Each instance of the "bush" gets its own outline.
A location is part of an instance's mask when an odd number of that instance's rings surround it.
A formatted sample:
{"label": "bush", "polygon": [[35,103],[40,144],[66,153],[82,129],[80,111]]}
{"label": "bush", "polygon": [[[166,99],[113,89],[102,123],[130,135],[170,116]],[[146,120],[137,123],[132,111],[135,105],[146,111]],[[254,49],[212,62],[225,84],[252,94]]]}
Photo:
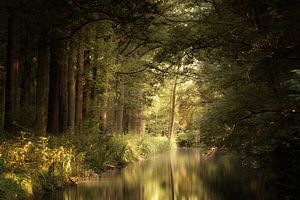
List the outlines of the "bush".
{"label": "bush", "polygon": [[196,146],[196,140],[195,142],[196,134],[194,134],[190,132],[179,132],[176,137],[176,142],[178,146],[183,147],[192,147]]}
{"label": "bush", "polygon": [[7,140],[0,145],[0,199],[17,199],[32,195],[43,190],[50,191],[60,187],[67,183],[71,177],[78,176],[86,176],[96,172],[102,172],[110,166],[115,166],[124,165],[129,163],[169,149],[171,147],[170,142],[166,137],[152,137],[145,135],[102,135],[94,132],[94,133],[83,135],[67,135],[51,137],[34,137],[26,138],[25,136],[30,134],[21,133],[22,137],[11,140]]}

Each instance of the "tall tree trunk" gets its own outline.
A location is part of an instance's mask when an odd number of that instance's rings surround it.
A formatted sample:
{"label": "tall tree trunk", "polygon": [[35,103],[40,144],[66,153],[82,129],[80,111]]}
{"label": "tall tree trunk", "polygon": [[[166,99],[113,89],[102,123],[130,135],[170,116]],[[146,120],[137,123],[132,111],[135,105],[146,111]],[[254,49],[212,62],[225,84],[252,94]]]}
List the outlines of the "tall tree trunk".
{"label": "tall tree trunk", "polygon": [[61,45],[58,41],[58,43],[52,44],[50,48],[50,71],[49,84],[50,82],[49,88],[48,109],[48,127],[47,129],[48,133],[57,134],[60,132],[59,122],[60,106],[60,79],[61,81],[60,74],[60,70],[59,65],[60,67],[60,61],[59,57],[60,55]]}
{"label": "tall tree trunk", "polygon": [[0,134],[4,129],[4,124],[5,108],[5,95],[1,95],[4,94],[5,94],[5,69],[0,66],[0,95],[1,93],[0,98]]}
{"label": "tall tree trunk", "polygon": [[116,115],[116,130],[118,133],[122,133],[123,131],[123,127],[124,109],[124,93],[125,87],[124,89],[124,84],[121,78],[118,78],[117,83],[118,83],[116,87],[117,102]]}
{"label": "tall tree trunk", "polygon": [[31,103],[31,71],[33,63],[32,48],[32,41],[31,34],[29,31],[26,36],[26,43],[24,63],[24,70],[22,79],[21,98],[20,102],[22,108],[27,108]]}
{"label": "tall tree trunk", "polygon": [[61,48],[59,60],[59,66],[58,66],[60,70],[60,89],[59,87],[60,93],[59,91],[60,96],[59,98],[60,103],[59,107],[60,115],[59,119],[60,123],[60,132],[62,132],[66,131],[68,123],[68,118],[67,120],[68,115],[67,111],[68,107],[67,102],[67,88],[68,68],[68,58],[67,54],[68,45],[67,41],[61,41],[61,45],[60,48]]}
{"label": "tall tree trunk", "polygon": [[125,134],[129,132],[129,118],[128,109],[125,105],[124,107],[124,111],[123,126],[123,134]]}
{"label": "tall tree trunk", "polygon": [[136,133],[141,134],[145,133],[145,123],[143,110],[139,110],[138,115],[138,132]]}
{"label": "tall tree trunk", "polygon": [[174,130],[175,114],[176,96],[177,79],[177,77],[176,77],[172,88],[171,103],[170,111],[169,116],[169,122],[168,133],[168,137],[171,138],[173,134]]}
{"label": "tall tree trunk", "polygon": [[91,101],[94,101],[96,96],[96,89],[97,73],[97,67],[95,64],[92,69],[92,81],[91,90],[90,97]]}
{"label": "tall tree trunk", "polygon": [[81,130],[82,125],[82,121],[83,95],[83,79],[84,61],[84,46],[82,38],[79,39],[82,41],[80,41],[78,49],[78,67],[77,74],[76,93],[76,104],[75,115],[75,119],[77,127],[77,131],[80,132]]}
{"label": "tall tree trunk", "polygon": [[74,38],[72,38],[70,42],[69,64],[68,71],[68,123],[70,135],[75,133],[75,108],[76,92],[75,87],[76,89],[76,76],[75,78],[77,67],[77,47],[76,42]]}
{"label": "tall tree trunk", "polygon": [[47,105],[47,94],[49,67],[49,51],[48,46],[44,41],[40,41],[38,47],[38,58],[37,77],[36,98],[36,106],[35,127],[35,134],[44,136],[46,135],[46,131]]}
{"label": "tall tree trunk", "polygon": [[19,20],[17,16],[13,15],[9,17],[8,22],[8,33],[7,54],[8,63],[6,71],[6,91],[5,114],[5,129],[9,131],[13,131],[17,113],[18,84],[19,64],[19,59],[18,55],[19,51]]}
{"label": "tall tree trunk", "polygon": [[[104,73],[104,85],[103,83],[101,87],[100,98],[100,119],[99,128],[100,132],[105,133],[108,131],[108,105],[107,88],[108,78],[106,76],[106,72],[102,72]],[[97,76],[97,73],[96,74]]]}
{"label": "tall tree trunk", "polygon": [[84,79],[83,92],[83,103],[82,114],[83,120],[85,120],[87,116],[87,106],[89,99],[88,100],[89,94],[88,96],[89,91],[88,78],[88,73],[90,69],[90,55],[89,50],[85,50],[84,53],[84,71],[83,75]]}

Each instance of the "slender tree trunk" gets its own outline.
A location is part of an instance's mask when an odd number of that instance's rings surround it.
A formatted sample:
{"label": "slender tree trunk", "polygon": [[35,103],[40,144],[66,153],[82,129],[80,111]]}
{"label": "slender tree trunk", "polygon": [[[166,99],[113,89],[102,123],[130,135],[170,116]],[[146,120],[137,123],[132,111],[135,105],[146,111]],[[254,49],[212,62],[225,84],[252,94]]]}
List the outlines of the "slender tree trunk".
{"label": "slender tree trunk", "polygon": [[50,82],[49,88],[48,109],[48,127],[47,129],[48,133],[54,134],[58,134],[60,131],[59,121],[60,107],[60,79],[61,81],[60,74],[60,70],[59,66],[60,62],[59,56],[60,56],[61,45],[60,43],[56,43],[51,45],[50,50],[50,71],[49,84]]}
{"label": "slender tree trunk", "polygon": [[83,97],[83,79],[84,61],[84,47],[83,43],[82,38],[79,39],[82,41],[80,41],[78,49],[78,67],[77,74],[76,93],[76,103],[75,116],[75,120],[77,127],[77,131],[79,132],[81,131],[82,123],[82,119]]}
{"label": "slender tree trunk", "polygon": [[[114,119],[115,113],[115,105],[116,101],[115,96],[110,96],[112,97],[106,98],[107,105],[106,110],[106,114],[107,130],[108,132],[112,132],[114,131],[115,123]],[[111,80],[108,81],[109,85],[107,88],[108,89],[114,89],[115,86],[114,85],[115,83]]]}
{"label": "slender tree trunk", "polygon": [[90,97],[91,101],[94,101],[95,99],[96,93],[96,89],[97,73],[97,67],[98,66],[94,65],[92,71],[92,81],[91,90]]}
{"label": "slender tree trunk", "polygon": [[[100,110],[99,129],[101,133],[105,133],[109,130],[111,129],[110,123],[108,121],[111,115],[110,116],[109,109],[109,100],[107,96],[109,81],[107,76],[107,72],[105,68],[105,66],[101,66],[102,79],[101,80],[102,84],[100,86],[100,92],[99,96],[100,100],[99,104]],[[96,91],[97,77],[98,72],[97,71],[97,66],[96,64],[93,68],[93,87],[91,91],[93,91],[95,97],[96,95]],[[95,54],[95,58],[97,57]]]}
{"label": "slender tree trunk", "polygon": [[36,106],[35,127],[35,134],[45,136],[46,134],[46,130],[47,124],[46,126],[47,110],[47,94],[49,67],[49,51],[48,46],[44,41],[40,41],[39,45],[38,46],[38,58],[37,77],[36,98]]}
{"label": "slender tree trunk", "polygon": [[68,58],[67,54],[68,44],[66,41],[61,41],[61,48],[59,60],[59,64],[58,66],[60,70],[60,86],[59,91],[60,89],[60,95],[59,100],[60,98],[60,104],[59,108],[60,112],[60,132],[62,132],[66,131],[68,124],[68,118],[67,120],[68,115],[67,108],[68,110],[67,99],[67,88],[68,68]]}
{"label": "slender tree trunk", "polygon": [[125,105],[124,109],[124,113],[123,124],[123,134],[125,134],[129,132],[129,120],[128,109]]}
{"label": "slender tree trunk", "polygon": [[144,134],[145,132],[145,123],[143,110],[140,110],[138,116],[139,114],[138,119],[138,134]]}
{"label": "slender tree trunk", "polygon": [[176,77],[172,88],[171,103],[170,111],[169,116],[169,122],[168,133],[168,137],[171,138],[173,134],[174,130],[175,114],[176,96],[177,79],[177,77]]}
{"label": "slender tree trunk", "polygon": [[1,93],[0,98],[0,134],[4,129],[4,125],[5,109],[5,95],[2,94],[5,94],[5,69],[0,66],[0,95]]}
{"label": "slender tree trunk", "polygon": [[32,41],[31,34],[32,33],[28,32],[26,38],[26,43],[24,63],[24,70],[22,80],[21,101],[20,99],[21,107],[23,108],[27,108],[31,103],[31,71],[33,63],[32,48]]}
{"label": "slender tree trunk", "polygon": [[119,78],[117,81],[118,83],[116,87],[117,103],[118,104],[116,110],[116,131],[119,133],[123,132],[123,127],[124,109],[124,88],[125,90],[123,80]]}
{"label": "slender tree trunk", "polygon": [[13,15],[9,17],[8,22],[8,33],[7,54],[8,63],[6,71],[6,91],[5,114],[5,129],[9,131],[13,131],[17,113],[18,84],[19,64],[19,43],[19,20],[17,16]]}
{"label": "slender tree trunk", "polygon": [[[104,81],[105,83],[101,86],[100,101],[100,121],[99,128],[100,132],[105,133],[108,131],[108,99],[106,95],[107,93],[107,88],[106,83],[108,82],[107,78],[105,77]],[[106,76],[106,74],[104,75]]]}
{"label": "slender tree trunk", "polygon": [[87,115],[87,106],[89,99],[88,100],[89,94],[88,96],[89,91],[88,78],[88,73],[90,69],[90,54],[88,50],[85,50],[84,53],[84,71],[83,75],[84,79],[83,92],[83,105],[82,112],[83,122],[86,119]]}
{"label": "slender tree trunk", "polygon": [[69,64],[68,71],[68,123],[70,135],[75,133],[75,109],[76,91],[75,92],[76,85],[76,78],[75,78],[77,67],[77,49],[76,42],[74,38],[72,38],[70,42]]}

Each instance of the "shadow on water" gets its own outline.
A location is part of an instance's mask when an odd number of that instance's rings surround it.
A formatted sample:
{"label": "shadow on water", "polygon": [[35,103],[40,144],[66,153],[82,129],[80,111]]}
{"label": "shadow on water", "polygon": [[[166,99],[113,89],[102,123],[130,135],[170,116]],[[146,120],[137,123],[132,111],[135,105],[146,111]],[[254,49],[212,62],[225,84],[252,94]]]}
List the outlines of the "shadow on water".
{"label": "shadow on water", "polygon": [[110,171],[102,175],[100,179],[95,179],[81,182],[75,187],[68,187],[61,191],[55,192],[42,198],[46,200],[97,200],[101,199],[106,200],[165,200],[171,199],[185,200],[234,200],[269,199],[264,188],[264,177],[260,176],[258,172],[246,170],[240,167],[242,162],[233,154],[216,155],[215,157],[208,159],[203,158],[199,149],[179,149],[173,151],[164,153],[147,160],[130,165],[122,170]]}

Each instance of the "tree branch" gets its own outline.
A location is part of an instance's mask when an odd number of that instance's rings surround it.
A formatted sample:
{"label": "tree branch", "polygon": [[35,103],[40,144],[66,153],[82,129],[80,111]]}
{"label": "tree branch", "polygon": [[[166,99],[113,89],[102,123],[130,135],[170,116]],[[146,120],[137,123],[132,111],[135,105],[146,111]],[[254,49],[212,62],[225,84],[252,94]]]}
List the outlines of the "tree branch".
{"label": "tree branch", "polygon": [[143,68],[135,71],[125,72],[115,72],[116,75],[131,75],[143,72],[147,70],[148,68],[149,67],[145,67]]}

